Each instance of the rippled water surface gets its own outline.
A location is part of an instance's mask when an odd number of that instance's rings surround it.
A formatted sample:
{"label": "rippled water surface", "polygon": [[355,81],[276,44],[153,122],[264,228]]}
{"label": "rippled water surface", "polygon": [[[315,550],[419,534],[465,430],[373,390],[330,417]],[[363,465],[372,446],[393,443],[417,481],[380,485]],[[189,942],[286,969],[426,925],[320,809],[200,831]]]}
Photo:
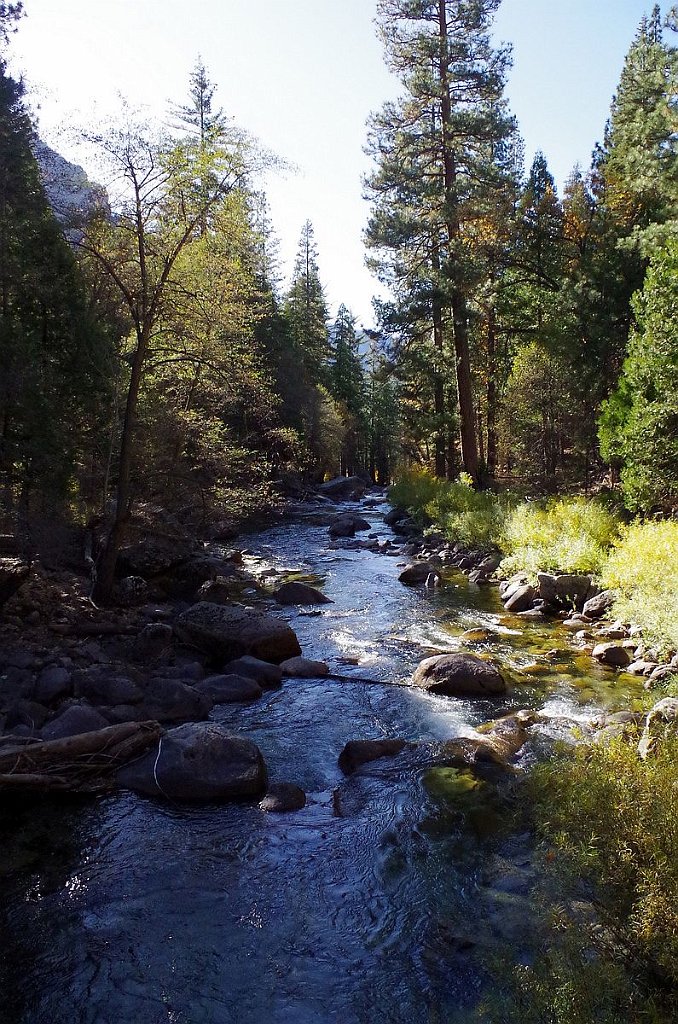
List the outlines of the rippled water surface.
{"label": "rippled water surface", "polygon": [[[487,784],[444,768],[427,767],[440,744],[513,707],[547,708],[553,716],[586,717],[599,706],[614,704],[622,698],[617,677],[581,658],[568,635],[557,628],[504,619],[495,589],[471,588],[463,576],[450,576],[441,590],[408,589],[397,583],[398,559],[369,552],[329,548],[326,527],[285,525],[250,539],[249,566],[266,582],[285,575],[317,582],[334,602],[316,615],[290,613],[305,655],[329,661],[332,671],[356,681],[290,680],[252,705],[216,707],[212,717],[260,744],[272,779],[296,782],[308,792],[307,808],[289,815],[268,815],[250,804],[184,810],[124,794],[91,802],[49,803],[3,811],[2,1022],[86,1024],[208,1024],[327,1024],[458,1022],[466,1018],[486,980],[485,966],[502,946],[520,947],[528,923],[523,884],[530,871],[524,839],[505,827],[501,809]],[[502,704],[430,697],[403,685],[371,685],[366,680],[405,684],[417,662],[430,651],[462,648],[499,657],[511,672],[515,687]],[[398,758],[374,762],[347,780],[338,769],[337,756],[348,739],[398,736],[424,745]],[[392,536],[382,521],[384,507],[361,508],[381,536]],[[473,640],[460,635],[477,627],[487,631]]]}

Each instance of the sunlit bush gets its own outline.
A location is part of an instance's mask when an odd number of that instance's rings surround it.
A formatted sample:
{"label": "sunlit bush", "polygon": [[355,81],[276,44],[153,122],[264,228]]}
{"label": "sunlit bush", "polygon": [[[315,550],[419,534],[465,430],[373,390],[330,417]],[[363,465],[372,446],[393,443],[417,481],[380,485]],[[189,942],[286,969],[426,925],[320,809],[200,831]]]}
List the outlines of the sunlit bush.
{"label": "sunlit bush", "polygon": [[546,503],[521,503],[508,518],[503,533],[501,545],[507,556],[502,563],[501,570],[507,575],[520,570],[534,574],[541,570],[557,570],[563,572],[588,572],[599,574],[605,564],[609,547],[619,532],[620,522],[613,513],[594,501],[582,498],[554,499]]}
{"label": "sunlit bush", "polygon": [[645,639],[666,649],[678,649],[678,521],[658,521],[633,524],[624,530],[621,537],[617,540],[602,573],[604,585],[619,590],[620,596],[614,607],[614,613],[625,621],[631,621],[641,626]]}

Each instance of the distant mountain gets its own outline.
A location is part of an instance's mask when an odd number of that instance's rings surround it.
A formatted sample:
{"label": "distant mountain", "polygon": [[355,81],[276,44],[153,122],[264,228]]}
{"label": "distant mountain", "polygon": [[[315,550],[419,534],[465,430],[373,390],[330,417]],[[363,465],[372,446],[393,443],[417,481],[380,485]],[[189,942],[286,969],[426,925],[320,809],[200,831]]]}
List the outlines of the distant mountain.
{"label": "distant mountain", "polygon": [[89,180],[83,168],[68,161],[36,136],[33,145],[33,151],[39,165],[46,194],[54,213],[62,225],[67,237],[72,240],[77,239],[81,226],[93,212],[103,210],[109,217],[111,213],[107,193],[103,186],[93,183]]}

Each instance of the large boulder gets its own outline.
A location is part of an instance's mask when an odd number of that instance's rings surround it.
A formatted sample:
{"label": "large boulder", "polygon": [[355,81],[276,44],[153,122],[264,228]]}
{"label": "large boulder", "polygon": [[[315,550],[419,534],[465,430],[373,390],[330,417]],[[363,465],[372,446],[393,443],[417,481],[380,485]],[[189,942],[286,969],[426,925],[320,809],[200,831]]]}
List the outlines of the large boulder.
{"label": "large boulder", "polygon": [[414,586],[426,582],[433,569],[432,564],[428,561],[418,561],[406,567],[400,574],[398,578],[400,582],[407,586]]}
{"label": "large boulder", "polygon": [[668,697],[659,701],[648,714],[645,726],[638,748],[639,756],[644,760],[656,752],[660,743],[670,737],[678,737],[678,698]]}
{"label": "large boulder", "polygon": [[301,649],[296,635],[287,623],[276,617],[247,608],[223,606],[207,602],[201,602],[191,607],[175,621],[175,632],[180,640],[196,647],[211,657],[221,659],[238,658],[244,655],[251,655],[265,661],[276,663],[301,654]]}
{"label": "large boulder", "polygon": [[396,506],[389,510],[389,511],[384,517],[385,524],[391,527],[400,522],[409,518],[409,514],[405,509]]}
{"label": "large boulder", "polygon": [[469,653],[461,652],[447,655],[440,655],[428,658],[420,663],[413,676],[413,684],[435,694],[449,696],[467,696],[492,697],[504,695],[507,689],[506,682],[497,668],[487,661]]}
{"label": "large boulder", "polygon": [[354,513],[346,513],[336,517],[329,527],[330,536],[334,538],[339,538],[354,537],[356,532],[371,530],[371,524],[362,517]]}
{"label": "large boulder", "polygon": [[160,740],[158,745],[137,761],[126,766],[117,773],[117,782],[123,787],[144,795],[162,797],[176,802],[203,803],[258,797],[265,791],[267,778],[265,763],[258,747],[251,740],[231,735],[225,727],[214,723],[190,723],[168,731]]}
{"label": "large boulder", "polygon": [[295,605],[316,604],[333,603],[331,599],[315,588],[309,585],[299,582],[289,582],[281,585],[280,587],[273,595],[278,604],[285,605]]}
{"label": "large boulder", "polygon": [[143,699],[143,690],[137,683],[125,676],[114,674],[108,670],[99,667],[76,673],[74,681],[74,695],[78,698],[83,698],[92,704],[109,706],[139,704]]}
{"label": "large boulder", "polygon": [[208,677],[202,681],[195,684],[195,688],[198,692],[206,695],[213,704],[238,703],[252,701],[262,696],[262,688],[256,681],[250,677],[234,674],[221,674]]}
{"label": "large boulder", "polygon": [[366,485],[364,481],[355,475],[351,477],[338,477],[324,483],[319,488],[320,494],[333,500],[338,501],[342,501],[361,498],[366,489]]}
{"label": "large boulder", "polygon": [[37,702],[48,705],[54,702],[59,701],[71,695],[73,690],[72,673],[63,666],[55,665],[49,665],[42,670],[36,680],[33,696]]}
{"label": "large boulder", "polygon": [[573,607],[581,611],[592,587],[591,576],[578,574],[564,574],[538,573],[539,589],[539,596],[548,604],[553,604],[568,607]]}

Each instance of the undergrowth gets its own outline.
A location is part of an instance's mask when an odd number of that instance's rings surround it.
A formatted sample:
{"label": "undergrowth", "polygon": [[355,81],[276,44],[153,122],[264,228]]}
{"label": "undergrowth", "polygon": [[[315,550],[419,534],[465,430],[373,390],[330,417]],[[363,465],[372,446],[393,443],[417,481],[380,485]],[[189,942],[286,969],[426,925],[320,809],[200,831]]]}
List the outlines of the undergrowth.
{"label": "undergrowth", "polygon": [[614,607],[614,613],[624,621],[631,621],[641,626],[645,640],[667,650],[678,650],[678,521],[652,521],[644,523],[636,522],[623,530],[602,570],[603,585],[617,590],[620,595]]}
{"label": "undergrowth", "polygon": [[550,906],[550,917],[532,963],[512,967],[508,989],[485,1006],[483,1020],[506,1024],[590,1024],[594,1021],[623,1024],[670,1024],[678,1018],[678,817],[675,813],[675,799],[678,788],[678,737],[664,742],[654,757],[643,762],[637,755],[635,742],[619,739],[607,745],[584,746],[534,770],[531,779],[533,805],[546,868],[542,884],[544,904]]}

